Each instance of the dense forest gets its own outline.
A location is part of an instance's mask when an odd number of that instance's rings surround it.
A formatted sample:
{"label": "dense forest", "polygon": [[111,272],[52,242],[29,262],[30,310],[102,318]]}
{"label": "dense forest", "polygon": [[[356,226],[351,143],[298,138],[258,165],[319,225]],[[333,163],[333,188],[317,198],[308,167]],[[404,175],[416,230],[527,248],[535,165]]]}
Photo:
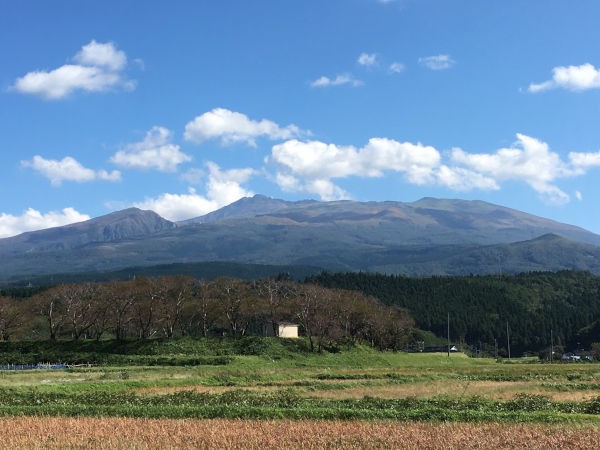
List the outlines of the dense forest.
{"label": "dense forest", "polygon": [[220,277],[213,280],[198,280],[192,276],[139,277],[126,281],[60,284],[47,288],[5,288],[0,294],[0,340],[81,340],[88,339],[143,340],[156,337],[170,338],[180,336],[227,336],[237,338],[250,335],[277,334],[277,323],[294,321],[308,338],[310,349],[319,351],[345,343],[363,341],[381,349],[403,349],[411,338],[414,324],[408,312],[394,305],[384,305],[378,300],[353,290],[330,289],[317,285],[292,281],[288,277],[262,279],[253,282],[227,277]]}
{"label": "dense forest", "polygon": [[[227,277],[208,280],[184,275],[145,277],[122,281],[63,283],[50,287],[6,287],[0,290],[0,340],[113,339],[121,340],[184,336],[240,336],[264,334],[264,327],[287,321],[299,324],[302,333],[309,337],[311,347],[317,350],[344,342],[364,341],[382,349],[422,348],[434,344],[443,344],[450,324],[450,340],[462,349],[491,356],[532,354],[547,355],[551,346],[558,352],[589,349],[592,343],[600,342],[600,277],[584,272],[565,271],[556,273],[541,272],[512,275],[419,278],[365,273],[324,273],[309,277],[302,284],[285,277],[248,281]],[[419,330],[432,332],[438,339]]]}
{"label": "dense forest", "polygon": [[535,353],[547,351],[551,345],[569,352],[588,347],[594,342],[600,341],[600,277],[584,272],[563,271],[557,273],[541,272],[512,275],[413,278],[364,273],[323,273],[307,280],[325,287],[356,290],[379,299],[387,305],[396,305],[409,310],[418,328],[431,331],[440,336],[446,336],[449,321],[451,339],[488,354],[508,355],[509,345],[513,355],[518,355],[528,352]]}

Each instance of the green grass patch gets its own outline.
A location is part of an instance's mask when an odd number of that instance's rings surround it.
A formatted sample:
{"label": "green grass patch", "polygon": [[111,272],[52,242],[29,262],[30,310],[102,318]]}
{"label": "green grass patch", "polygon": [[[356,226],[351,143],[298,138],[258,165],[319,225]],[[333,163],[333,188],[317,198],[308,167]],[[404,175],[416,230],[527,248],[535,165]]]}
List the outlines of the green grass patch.
{"label": "green grass patch", "polygon": [[[68,356],[80,361],[93,360],[93,365],[56,370],[0,371],[0,415],[121,416],[156,418],[198,418],[309,419],[540,422],[592,422],[600,425],[600,364],[542,364],[526,359],[507,362],[455,354],[382,352],[360,345],[339,348],[336,352],[310,353],[305,339],[289,340],[250,337],[241,339],[160,339],[134,342],[94,341],[48,343],[0,342],[0,360],[8,360],[20,354],[34,362],[64,362]],[[593,399],[581,400],[580,390]],[[485,385],[487,394],[475,389]],[[377,397],[378,389],[389,398]],[[431,381],[432,390],[423,389]],[[493,392],[497,385],[502,395]]]}

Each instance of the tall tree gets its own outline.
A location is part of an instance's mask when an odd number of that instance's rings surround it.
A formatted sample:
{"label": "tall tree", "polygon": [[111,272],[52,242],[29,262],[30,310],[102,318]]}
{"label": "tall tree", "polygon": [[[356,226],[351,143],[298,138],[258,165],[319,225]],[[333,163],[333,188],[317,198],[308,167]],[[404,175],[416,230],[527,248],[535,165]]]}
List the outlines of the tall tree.
{"label": "tall tree", "polygon": [[22,326],[24,319],[24,311],[16,301],[6,296],[0,296],[0,340],[8,340],[13,333]]}
{"label": "tall tree", "polygon": [[56,341],[67,319],[63,290],[67,289],[63,285],[59,285],[37,294],[32,298],[34,307],[45,320],[47,325],[48,333],[49,337],[52,341]]}
{"label": "tall tree", "polygon": [[215,280],[215,286],[220,308],[233,336],[238,337],[244,336],[253,317],[256,304],[256,298],[246,282],[228,277],[221,277]]}

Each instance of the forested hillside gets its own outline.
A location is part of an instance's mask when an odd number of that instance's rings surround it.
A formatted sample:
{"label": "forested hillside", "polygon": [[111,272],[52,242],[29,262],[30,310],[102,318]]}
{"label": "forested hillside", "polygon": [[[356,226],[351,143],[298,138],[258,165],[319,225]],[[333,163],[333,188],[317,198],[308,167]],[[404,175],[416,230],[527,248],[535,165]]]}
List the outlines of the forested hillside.
{"label": "forested hillside", "polygon": [[556,273],[544,272],[513,275],[413,278],[363,273],[324,273],[309,280],[331,288],[354,289],[378,298],[388,305],[397,305],[408,309],[419,328],[432,331],[439,336],[446,336],[449,313],[451,340],[468,344],[489,354],[494,354],[497,346],[500,355],[508,355],[507,324],[512,355],[528,352],[539,352],[550,348],[552,335],[554,345],[571,351],[581,347],[589,348],[592,342],[600,341],[600,277],[584,272],[573,272],[566,271]]}

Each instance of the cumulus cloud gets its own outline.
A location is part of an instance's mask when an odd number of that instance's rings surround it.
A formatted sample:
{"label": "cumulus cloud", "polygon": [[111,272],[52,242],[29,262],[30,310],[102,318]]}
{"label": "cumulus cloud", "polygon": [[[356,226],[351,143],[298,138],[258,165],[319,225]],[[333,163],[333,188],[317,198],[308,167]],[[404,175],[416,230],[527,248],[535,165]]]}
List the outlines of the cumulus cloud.
{"label": "cumulus cloud", "polygon": [[84,66],[103,67],[113,71],[118,71],[124,68],[127,62],[126,56],[124,52],[116,49],[113,43],[99,43],[93,40],[90,43],[82,47],[82,49],[78,52],[74,58],[74,61]]}
{"label": "cumulus cloud", "polygon": [[404,71],[405,69],[405,65],[399,62],[393,62],[393,63],[389,65],[388,70],[391,73],[400,73]]}
{"label": "cumulus cloud", "polygon": [[4,213],[0,214],[0,238],[14,236],[24,232],[66,225],[91,219],[88,215],[82,214],[70,207],[68,207],[59,212],[54,211],[44,214],[32,208],[27,209],[22,215],[16,216]]}
{"label": "cumulus cloud", "polygon": [[[547,143],[523,134],[517,134],[517,140],[510,148],[502,148],[490,153],[469,153],[459,148],[454,148],[442,157],[441,153],[433,147],[419,143],[401,142],[386,138],[371,138],[364,147],[344,146],[315,141],[290,140],[273,146],[270,156],[264,161],[275,166],[274,180],[284,192],[303,192],[317,195],[323,200],[334,200],[351,198],[351,194],[334,183],[338,180],[354,177],[372,178],[400,174],[409,184],[442,186],[456,191],[485,190],[499,190],[505,182],[524,182],[547,203],[560,205],[572,200],[557,184],[560,179],[582,175],[590,168],[600,166],[600,153],[570,153],[568,161],[563,160],[558,153],[551,151]],[[581,194],[575,194],[576,198],[581,198]]]}
{"label": "cumulus cloud", "polygon": [[382,177],[386,171],[401,172],[411,183],[424,184],[434,179],[433,169],[439,164],[440,154],[435,148],[419,144],[405,143],[383,138],[371,138],[365,147],[341,146],[316,141],[302,142],[294,139],[274,146],[271,154],[267,161],[277,166],[276,181],[284,191],[301,191],[318,195],[324,200],[348,198],[349,194],[339,187],[333,184],[332,179],[343,179],[351,176],[368,177]]}
{"label": "cumulus cloud", "polygon": [[117,49],[113,43],[99,43],[93,40],[88,44],[83,46],[73,59],[76,64],[66,64],[50,71],[39,70],[30,72],[16,80],[11,89],[21,93],[34,95],[46,99],[55,100],[64,98],[76,91],[101,92],[116,88],[134,89],[135,82],[124,77],[123,71],[127,63],[126,53]]}
{"label": "cumulus cloud", "polygon": [[358,64],[360,65],[369,67],[377,64],[377,55],[374,53],[370,54],[362,52],[359,56],[357,60]]}
{"label": "cumulus cloud", "polygon": [[229,204],[241,198],[254,195],[251,191],[246,190],[242,185],[250,179],[255,172],[250,168],[223,170],[216,164],[209,161],[206,165],[207,172],[206,191],[205,195],[198,194],[195,189],[190,188],[187,194],[176,194],[166,193],[154,198],[150,198],[135,204],[137,208],[153,210],[161,216],[173,221],[178,221],[188,219],[206,214]]}
{"label": "cumulus cloud", "polygon": [[326,76],[322,76],[311,83],[311,87],[320,88],[334,86],[349,85],[353,87],[357,87],[362,85],[364,83],[362,81],[355,78],[351,75],[347,74],[340,74],[334,78],[330,78]]}
{"label": "cumulus cloud", "polygon": [[169,142],[171,135],[170,131],[164,127],[154,126],[146,135],[143,141],[127,145],[124,149],[119,151],[111,157],[110,161],[119,166],[131,169],[140,169],[145,170],[154,169],[163,172],[173,172],[177,170],[178,165],[192,160],[191,156],[186,154],[181,151],[179,146]]}
{"label": "cumulus cloud", "polygon": [[469,191],[474,189],[487,190],[499,190],[500,186],[495,179],[467,169],[459,167],[450,167],[446,165],[442,165],[437,169],[436,174],[437,183],[441,185],[457,191]]}
{"label": "cumulus cloud", "polygon": [[600,166],[600,151],[596,152],[589,153],[577,152],[570,152],[568,156],[571,163],[576,170],[583,170],[594,167]]}
{"label": "cumulus cloud", "polygon": [[52,186],[60,186],[63,181],[86,182],[98,180],[111,181],[117,181],[121,180],[121,173],[116,170],[109,172],[105,170],[95,170],[87,168],[73,158],[68,156],[60,160],[52,160],[46,159],[36,154],[31,161],[21,161],[21,165],[37,171],[50,180]]}
{"label": "cumulus cloud", "polygon": [[469,154],[460,149],[453,149],[452,154],[452,161],[456,164],[461,165],[476,173],[495,180],[499,182],[512,180],[525,182],[543,197],[548,202],[558,204],[568,203],[570,196],[558,188],[554,183],[557,179],[578,174],[576,169],[563,161],[557,153],[550,151],[548,144],[523,134],[517,134],[517,141],[513,147],[500,149],[492,154]]}
{"label": "cumulus cloud", "polygon": [[560,88],[573,91],[584,91],[586,90],[600,88],[600,70],[595,68],[592,64],[587,63],[579,66],[559,66],[552,69],[553,75],[551,79],[540,83],[533,83],[529,85],[528,90],[532,93],[536,93],[552,89]]}
{"label": "cumulus cloud", "polygon": [[456,61],[452,59],[450,55],[446,54],[435,55],[425,57],[421,57],[417,60],[420,64],[432,70],[443,70],[448,69],[455,65]]}
{"label": "cumulus cloud", "polygon": [[283,127],[272,121],[265,119],[259,121],[253,120],[244,114],[221,108],[216,108],[197,117],[188,123],[185,128],[184,137],[187,141],[198,143],[213,139],[219,139],[223,145],[242,142],[252,146],[256,145],[255,139],[262,137],[272,140],[282,140],[309,134],[294,125],[290,125]]}

